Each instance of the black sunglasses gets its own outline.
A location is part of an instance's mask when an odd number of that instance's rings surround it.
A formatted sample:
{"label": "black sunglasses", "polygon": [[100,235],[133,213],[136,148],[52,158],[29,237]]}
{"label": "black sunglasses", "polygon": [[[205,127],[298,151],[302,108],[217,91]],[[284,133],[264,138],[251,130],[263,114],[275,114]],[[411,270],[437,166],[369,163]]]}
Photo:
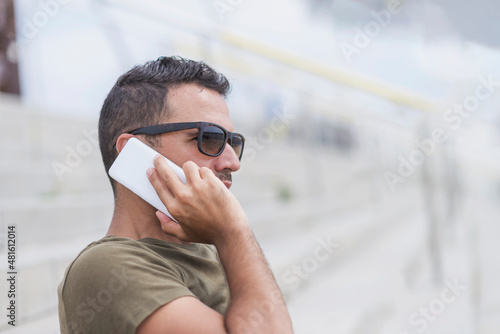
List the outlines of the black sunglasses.
{"label": "black sunglasses", "polygon": [[230,132],[218,124],[206,122],[181,122],[179,123],[171,123],[154,125],[141,128],[128,132],[128,133],[133,135],[140,134],[154,135],[188,129],[192,129],[197,128],[199,132],[198,135],[198,148],[200,152],[206,155],[214,157],[219,156],[224,150],[226,142],[231,146],[240,160],[242,156],[245,140],[242,134]]}

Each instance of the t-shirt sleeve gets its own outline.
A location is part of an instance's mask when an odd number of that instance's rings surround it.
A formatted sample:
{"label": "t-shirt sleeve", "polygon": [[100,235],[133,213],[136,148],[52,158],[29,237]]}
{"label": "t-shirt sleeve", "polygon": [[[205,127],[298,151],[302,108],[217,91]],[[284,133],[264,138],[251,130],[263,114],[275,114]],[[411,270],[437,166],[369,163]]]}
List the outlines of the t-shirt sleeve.
{"label": "t-shirt sleeve", "polygon": [[134,334],[138,326],[150,315],[161,306],[177,298],[184,296],[194,296],[183,281],[181,272],[174,265],[166,263],[154,253],[145,249],[124,244],[111,245],[107,244],[99,244],[82,253],[71,266],[61,287],[60,298],[64,304],[65,325],[67,334],[88,333],[115,333]]}

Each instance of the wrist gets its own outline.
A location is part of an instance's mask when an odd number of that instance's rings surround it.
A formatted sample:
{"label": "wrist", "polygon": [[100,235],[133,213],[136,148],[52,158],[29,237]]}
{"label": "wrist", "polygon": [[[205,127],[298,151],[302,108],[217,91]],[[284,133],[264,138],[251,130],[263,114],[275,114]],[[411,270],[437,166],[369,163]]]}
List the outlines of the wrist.
{"label": "wrist", "polygon": [[227,248],[231,249],[233,247],[240,247],[248,242],[248,240],[253,240],[254,236],[246,218],[246,216],[235,221],[233,220],[231,223],[227,224],[227,228],[226,228],[217,235],[214,241],[214,244],[218,250],[222,250]]}

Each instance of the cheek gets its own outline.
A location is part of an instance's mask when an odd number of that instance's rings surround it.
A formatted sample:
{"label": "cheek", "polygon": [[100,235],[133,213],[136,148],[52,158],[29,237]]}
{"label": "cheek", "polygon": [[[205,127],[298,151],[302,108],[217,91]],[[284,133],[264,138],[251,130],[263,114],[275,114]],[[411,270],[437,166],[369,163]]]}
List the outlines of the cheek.
{"label": "cheek", "polygon": [[193,161],[200,167],[206,167],[210,169],[214,172],[215,172],[214,161],[214,159],[199,152],[198,153],[196,156],[197,157],[193,157]]}
{"label": "cheek", "polygon": [[168,159],[177,165],[181,167],[182,167],[183,163],[189,159],[184,158],[185,152],[179,145],[167,144],[163,144],[160,150],[160,153]]}
{"label": "cheek", "polygon": [[186,145],[182,147],[179,146],[175,148],[178,151],[174,158],[179,160],[182,166],[183,163],[187,161],[192,161],[196,163],[200,167],[205,167],[209,168],[214,172],[214,161],[213,157],[208,156],[201,153],[198,149],[197,145]]}

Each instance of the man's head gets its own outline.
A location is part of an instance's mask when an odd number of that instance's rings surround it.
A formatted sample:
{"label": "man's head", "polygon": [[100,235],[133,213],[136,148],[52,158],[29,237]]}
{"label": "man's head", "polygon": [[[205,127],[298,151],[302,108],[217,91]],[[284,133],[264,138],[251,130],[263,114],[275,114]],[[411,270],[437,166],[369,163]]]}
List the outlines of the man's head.
{"label": "man's head", "polygon": [[[107,172],[121,149],[132,135],[127,133],[135,129],[158,124],[184,122],[212,122],[220,125],[229,131],[234,130],[224,98],[230,89],[229,81],[222,75],[203,63],[176,57],[162,57],[157,60],[135,67],[120,77],[106,98],[101,111],[99,123],[99,139],[102,157]],[[218,177],[230,184],[230,173],[239,169],[239,161],[234,151],[227,145],[220,155],[215,157],[205,155],[198,150],[197,141],[198,129],[195,128],[155,135],[138,134],[137,137],[150,145],[175,163],[180,165],[189,160],[196,162],[200,166],[209,167]]]}

